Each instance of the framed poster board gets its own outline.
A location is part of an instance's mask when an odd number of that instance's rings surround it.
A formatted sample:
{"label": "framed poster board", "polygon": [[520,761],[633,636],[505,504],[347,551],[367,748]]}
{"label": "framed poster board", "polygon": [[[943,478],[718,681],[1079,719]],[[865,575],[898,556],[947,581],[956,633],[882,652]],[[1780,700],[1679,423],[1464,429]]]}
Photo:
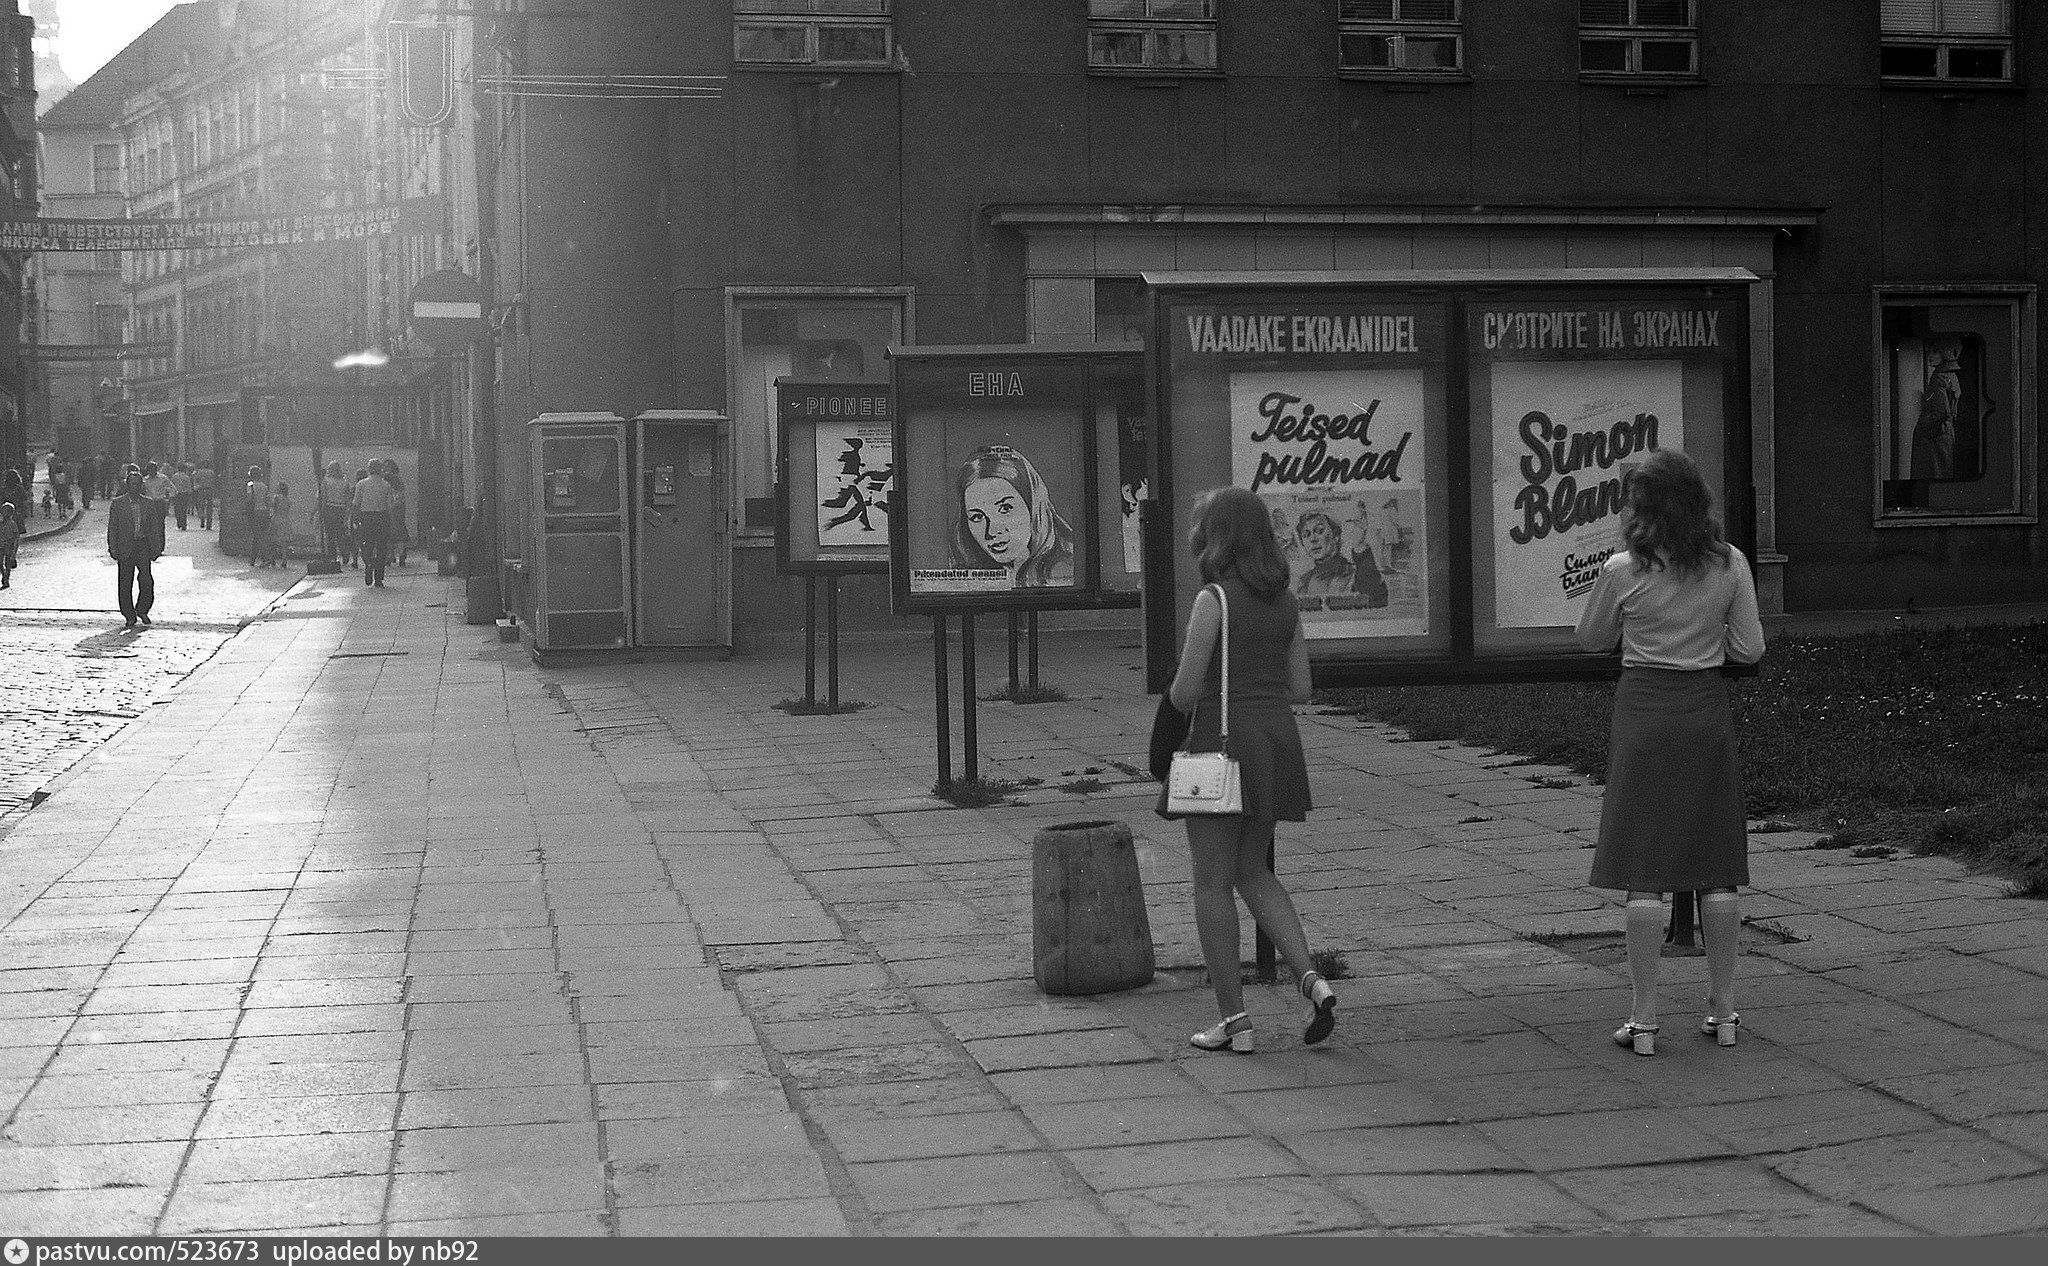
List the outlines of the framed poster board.
{"label": "framed poster board", "polygon": [[776,543],[778,569],[785,574],[883,573],[889,569],[890,520],[895,498],[894,423],[893,392],[887,383],[811,382],[783,378],[775,382],[778,454]]}
{"label": "framed poster board", "polygon": [[1138,606],[1142,569],[1137,510],[1145,495],[1141,352],[1127,344],[1036,344],[1011,346],[895,347],[889,350],[897,411],[893,450],[898,480],[891,522],[892,598],[896,614]]}
{"label": "framed poster board", "polygon": [[1668,273],[1616,270],[1342,273],[1148,273],[1151,392],[1156,403],[1149,475],[1161,501],[1147,528],[1156,565],[1144,582],[1148,684],[1163,689],[1176,659],[1186,600],[1201,584],[1185,545],[1193,499],[1207,488],[1232,484],[1257,492],[1270,508],[1320,685],[1611,676],[1619,659],[1580,651],[1572,630],[1599,565],[1618,544],[1618,483],[1629,462],[1658,447],[1681,447],[1702,465],[1734,543],[1752,551],[1747,461],[1747,286],[1755,276],[1737,268]]}
{"label": "framed poster board", "polygon": [[1746,466],[1739,484],[1729,479],[1731,431],[1746,444],[1746,307],[1740,297],[1674,287],[1610,288],[1596,286],[1478,297],[1464,305],[1470,369],[1471,477],[1476,494],[1471,537],[1474,566],[1473,655],[1479,658],[1555,653],[1581,655],[1572,631],[1605,559],[1622,549],[1621,480],[1653,450],[1678,449],[1694,459],[1716,496],[1716,512],[1739,547],[1753,553],[1748,523]]}

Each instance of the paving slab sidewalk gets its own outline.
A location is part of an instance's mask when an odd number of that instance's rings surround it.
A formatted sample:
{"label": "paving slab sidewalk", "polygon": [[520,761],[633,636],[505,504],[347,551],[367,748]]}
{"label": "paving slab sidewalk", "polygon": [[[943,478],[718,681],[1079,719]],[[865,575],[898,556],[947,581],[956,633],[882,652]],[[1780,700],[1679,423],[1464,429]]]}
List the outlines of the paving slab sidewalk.
{"label": "paving slab sidewalk", "polygon": [[[1139,773],[1151,710],[1130,633],[1048,634],[1043,673],[1067,701],[979,704],[980,773],[1028,786],[987,809],[937,801],[930,644],[913,639],[841,647],[843,715],[794,717],[773,706],[802,693],[802,658],[787,652],[722,662],[608,662],[547,669],[462,617],[460,583],[409,573],[382,590],[312,577],[0,835],[0,1226],[27,1234],[212,1231],[506,1235],[1431,1234],[2003,1234],[2048,1230],[2048,928],[2039,906],[1934,858],[1857,859],[1808,848],[1808,833],[1756,833],[1740,1047],[1724,1051],[1690,1030],[1705,987],[1702,959],[1667,959],[1664,1041],[1647,1061],[1607,1039],[1628,1001],[1624,970],[1564,939],[1618,928],[1614,896],[1584,887],[1599,790],[1558,770],[1300,709],[1319,809],[1305,827],[1282,827],[1279,862],[1316,944],[1346,958],[1338,1035],[1305,1049],[1291,989],[1249,988],[1262,1051],[1250,1059],[1191,1051],[1184,1037],[1210,1019],[1181,830],[1149,812],[1157,788]],[[1046,996],[1033,981],[1032,839],[1045,825],[1101,818],[1133,827],[1160,972],[1143,989],[1089,997]]]}

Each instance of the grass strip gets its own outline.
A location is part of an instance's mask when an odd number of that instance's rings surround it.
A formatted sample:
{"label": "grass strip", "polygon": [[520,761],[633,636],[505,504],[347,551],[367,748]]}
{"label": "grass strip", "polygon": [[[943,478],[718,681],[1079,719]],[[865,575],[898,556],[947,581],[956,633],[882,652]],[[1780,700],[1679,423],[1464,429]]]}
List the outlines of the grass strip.
{"label": "grass strip", "polygon": [[[1899,848],[1951,857],[1973,870],[2012,879],[2016,896],[2048,897],[2048,623],[1887,630],[1848,636],[1782,636],[1771,641],[1758,677],[1733,682],[1733,696],[1749,817],[1782,819],[1829,834],[1828,845],[1841,848]],[[1597,780],[1604,775],[1612,688],[1610,682],[1327,689],[1314,697],[1327,710],[1393,724],[1419,740],[1452,739],[1572,769]]]}

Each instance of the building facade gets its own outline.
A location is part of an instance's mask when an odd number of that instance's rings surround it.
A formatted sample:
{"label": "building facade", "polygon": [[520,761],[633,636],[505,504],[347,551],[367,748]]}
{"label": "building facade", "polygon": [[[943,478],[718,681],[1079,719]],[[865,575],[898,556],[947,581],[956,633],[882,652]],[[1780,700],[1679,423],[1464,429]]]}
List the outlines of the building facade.
{"label": "building facade", "polygon": [[[212,460],[224,470],[238,445],[267,451],[403,449],[421,486],[413,491],[420,528],[446,532],[450,506],[464,503],[458,420],[468,413],[468,362],[438,354],[408,335],[407,291],[424,274],[462,261],[465,227],[449,189],[459,144],[453,126],[409,127],[394,109],[386,28],[398,7],[392,0],[197,0],[175,8],[44,117],[44,144],[62,177],[48,214],[206,222],[274,229],[280,218],[405,206],[403,231],[339,230],[276,245],[244,233],[185,248],[45,254],[45,269],[80,276],[53,317],[70,343],[121,343],[117,370],[100,361],[51,401],[53,416],[84,415],[96,391],[94,447],[136,459]],[[118,276],[118,314],[101,296]]]}
{"label": "building facade", "polygon": [[[493,299],[517,313],[499,333],[495,464],[502,552],[528,549],[535,482],[524,431],[544,413],[712,410],[730,417],[729,522],[703,548],[729,552],[733,628],[788,633],[802,627],[802,587],[774,567],[774,381],[783,376],[886,381],[888,346],[1140,338],[1145,273],[1555,275],[1747,270],[1745,490],[1724,507],[1754,543],[1767,610],[1932,607],[2048,599],[2048,540],[2041,531],[2037,293],[2042,278],[2044,117],[2031,86],[2047,63],[2041,5],[1961,0],[1360,0],[1278,7],[1221,0],[1046,0],[1028,5],[966,6],[934,0],[523,0],[516,16],[476,21],[477,62],[527,83],[570,77],[616,87],[661,76],[725,76],[717,96],[479,94]],[[848,580],[849,623],[890,626],[883,581]]]}
{"label": "building facade", "polygon": [[[36,204],[38,175],[35,150],[34,18],[23,14],[16,0],[0,2],[0,218],[32,218]],[[33,380],[22,355],[24,343],[33,343],[37,336],[33,314],[35,285],[24,253],[0,251],[0,469],[10,465],[28,471],[28,402]]]}

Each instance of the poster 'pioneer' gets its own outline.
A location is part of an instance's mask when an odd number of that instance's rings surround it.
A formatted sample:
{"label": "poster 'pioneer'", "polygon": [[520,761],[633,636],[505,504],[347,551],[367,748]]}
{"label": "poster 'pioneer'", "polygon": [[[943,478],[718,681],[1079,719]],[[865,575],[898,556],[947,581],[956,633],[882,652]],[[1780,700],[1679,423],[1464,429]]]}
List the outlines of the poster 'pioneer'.
{"label": "poster 'pioneer'", "polygon": [[1503,628],[1573,626],[1603,562],[1621,547],[1621,477],[1655,449],[1683,449],[1682,366],[1679,361],[1499,362],[1492,367],[1493,501],[1496,625]]}
{"label": "poster 'pioneer'", "polygon": [[1259,494],[1272,513],[1307,636],[1316,639],[1422,635],[1427,629],[1426,497],[1420,436],[1425,401],[1421,368],[1242,372],[1230,376],[1233,481]]}

